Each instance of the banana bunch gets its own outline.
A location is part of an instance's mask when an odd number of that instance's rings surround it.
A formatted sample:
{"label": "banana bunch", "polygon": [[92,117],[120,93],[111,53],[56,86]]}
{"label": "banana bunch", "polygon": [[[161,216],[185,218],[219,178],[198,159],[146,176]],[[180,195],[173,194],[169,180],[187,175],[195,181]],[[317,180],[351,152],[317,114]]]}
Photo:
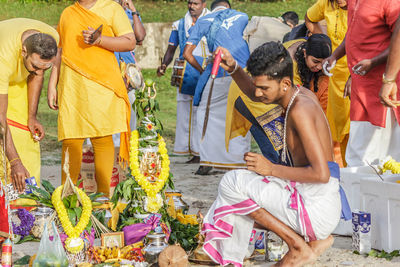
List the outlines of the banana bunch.
{"label": "banana bunch", "polygon": [[140,248],[144,247],[142,242],[137,242],[139,243],[132,244],[128,246],[123,247],[122,249],[118,247],[94,247],[92,251],[92,259],[98,262],[111,262],[122,259],[132,260],[139,261],[144,261],[144,258]]}
{"label": "banana bunch", "polygon": [[120,258],[121,255],[121,251],[119,247],[94,247],[94,252],[99,260],[101,261],[99,262],[105,262],[108,260],[114,260]]}

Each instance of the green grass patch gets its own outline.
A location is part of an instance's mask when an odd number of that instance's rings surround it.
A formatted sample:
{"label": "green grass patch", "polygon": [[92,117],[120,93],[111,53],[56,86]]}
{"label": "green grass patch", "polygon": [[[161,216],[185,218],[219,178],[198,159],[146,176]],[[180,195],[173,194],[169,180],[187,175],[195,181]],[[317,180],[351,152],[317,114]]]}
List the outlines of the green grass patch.
{"label": "green grass patch", "polygon": [[[73,1],[53,1],[49,0],[45,1],[19,0],[0,0],[0,20],[18,17],[23,17],[37,19],[52,25],[57,25],[59,17],[63,9],[73,3]],[[306,11],[316,0],[303,0],[271,1],[236,1],[231,1],[233,9],[247,13],[249,17],[256,16],[272,16],[277,17],[287,11],[296,11],[299,15],[300,19],[303,19]],[[145,23],[150,22],[171,22],[180,19],[187,11],[187,6],[186,1],[176,1],[172,2],[162,1],[140,0],[133,0],[135,5]],[[209,0],[207,6],[210,7],[212,1]]]}

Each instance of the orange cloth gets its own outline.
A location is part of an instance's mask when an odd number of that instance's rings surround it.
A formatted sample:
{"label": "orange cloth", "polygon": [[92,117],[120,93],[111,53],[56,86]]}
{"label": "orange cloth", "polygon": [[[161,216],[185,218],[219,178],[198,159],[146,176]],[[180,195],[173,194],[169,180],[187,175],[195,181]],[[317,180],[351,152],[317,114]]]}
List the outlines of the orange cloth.
{"label": "orange cloth", "polygon": [[318,78],[318,90],[316,93],[314,90],[314,80],[311,81],[310,86],[310,90],[315,94],[318,99],[321,106],[325,114],[326,114],[327,110],[328,100],[328,93],[329,77],[324,75]]}
{"label": "orange cloth", "polygon": [[[116,96],[123,99],[126,104],[126,123],[128,131],[121,133],[120,155],[123,166],[128,162],[129,156],[129,142],[130,128],[129,124],[130,116],[130,104],[126,88],[119,69],[118,63],[113,52],[97,46],[88,45],[83,42],[82,31],[87,29],[87,25],[94,25],[98,27],[103,24],[102,35],[107,36],[114,36],[111,28],[108,24],[106,20],[94,13],[81,6],[77,1],[75,4],[66,8],[61,15],[58,30],[60,37],[60,47],[62,47],[62,59],[65,64],[74,70],[87,78],[100,84],[114,92]],[[71,41],[65,42],[65,40],[79,40],[75,42]]]}

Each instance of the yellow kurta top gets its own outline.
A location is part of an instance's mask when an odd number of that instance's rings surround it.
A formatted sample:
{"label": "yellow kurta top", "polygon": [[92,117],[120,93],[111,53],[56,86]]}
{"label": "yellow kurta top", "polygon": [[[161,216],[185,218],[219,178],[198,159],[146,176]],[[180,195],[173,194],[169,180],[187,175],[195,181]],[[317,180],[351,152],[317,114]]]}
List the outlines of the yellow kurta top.
{"label": "yellow kurta top", "polygon": [[[301,77],[300,76],[298,72],[297,61],[292,58],[293,64],[293,81],[294,85],[302,85]],[[296,39],[294,40],[293,40],[283,43],[283,46],[287,49],[288,49],[294,44],[300,42],[304,42],[307,40],[303,39]]]}
{"label": "yellow kurta top", "polygon": [[[29,74],[24,65],[21,53],[22,49],[22,43],[21,38],[23,33],[28,30],[35,30],[53,36],[58,44],[59,38],[57,31],[52,27],[42,22],[35,20],[23,18],[18,18],[14,19],[0,21],[0,94],[8,94],[8,101],[7,118],[17,123],[9,123],[10,129],[14,144],[23,164],[31,175],[35,177],[39,185],[40,179],[40,147],[39,143],[34,141],[29,131],[22,129],[21,125],[27,127],[28,117],[28,101],[27,78]],[[18,123],[20,127],[15,127]]]}
{"label": "yellow kurta top", "polygon": [[[347,65],[347,58],[344,57],[338,61],[335,67],[331,72],[333,75],[329,81],[329,90],[328,99],[327,116],[331,129],[333,140],[336,141],[341,142],[345,136],[349,133],[350,121],[350,102],[349,98],[343,98],[343,95],[345,84],[350,74]],[[307,17],[313,22],[318,22],[325,19],[327,23],[327,34],[330,38],[332,42],[332,47],[333,51],[342,43],[347,31],[347,10],[342,9],[337,6],[336,1],[333,8],[328,0],[318,0],[307,12]]]}
{"label": "yellow kurta top", "polygon": [[[71,68],[62,61],[58,86],[59,115],[58,120],[58,136],[59,140],[77,138],[99,137],[127,131],[126,118],[126,105],[123,99],[119,97],[111,90],[93,80],[87,78]],[[104,19],[112,30],[114,36],[119,36],[133,32],[130,22],[121,6],[117,3],[111,0],[97,0],[94,6],[88,10]],[[102,68],[94,63],[93,68]],[[74,40],[63,40],[65,42]],[[61,48],[63,45],[61,40]]]}

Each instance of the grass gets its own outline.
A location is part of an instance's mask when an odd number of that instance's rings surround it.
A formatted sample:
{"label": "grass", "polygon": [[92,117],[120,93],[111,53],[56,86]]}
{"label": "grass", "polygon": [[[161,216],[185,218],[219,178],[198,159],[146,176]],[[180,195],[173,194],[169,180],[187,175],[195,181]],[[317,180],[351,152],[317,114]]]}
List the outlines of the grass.
{"label": "grass", "polygon": [[[18,17],[23,17],[37,19],[52,25],[57,25],[59,17],[63,9],[74,1],[43,1],[21,0],[0,0],[0,20]],[[289,10],[297,12],[302,20],[306,11],[316,0],[298,0],[276,1],[265,1],[263,2],[230,0],[234,9],[247,13],[249,17],[256,16],[272,16],[276,17]],[[151,22],[171,22],[180,19],[186,13],[187,9],[186,1],[178,1],[172,2],[144,0],[132,0],[140,13],[144,23]],[[211,4],[212,0],[208,0],[208,8]]]}

